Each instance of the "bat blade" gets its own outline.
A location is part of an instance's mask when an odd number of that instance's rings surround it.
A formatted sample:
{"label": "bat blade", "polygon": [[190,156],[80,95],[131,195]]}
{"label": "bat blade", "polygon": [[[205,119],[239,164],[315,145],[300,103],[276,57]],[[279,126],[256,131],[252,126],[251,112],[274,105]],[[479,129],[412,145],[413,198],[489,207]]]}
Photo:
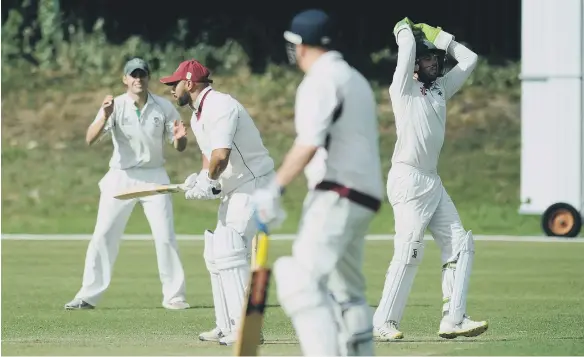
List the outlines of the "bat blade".
{"label": "bat blade", "polygon": [[235,356],[257,356],[257,351],[260,344],[268,291],[271,274],[271,269],[267,267],[268,236],[263,232],[258,234],[257,241],[257,251],[255,255],[254,268],[251,275],[247,291],[247,296],[246,303],[243,310],[243,316],[238,331],[238,337],[235,346]]}
{"label": "bat blade", "polygon": [[120,193],[114,196],[114,198],[122,200],[126,200],[135,198],[144,197],[160,194],[174,193],[178,192],[185,191],[185,189],[182,184],[170,184],[168,185],[152,185],[143,187],[143,186],[135,188],[130,189]]}

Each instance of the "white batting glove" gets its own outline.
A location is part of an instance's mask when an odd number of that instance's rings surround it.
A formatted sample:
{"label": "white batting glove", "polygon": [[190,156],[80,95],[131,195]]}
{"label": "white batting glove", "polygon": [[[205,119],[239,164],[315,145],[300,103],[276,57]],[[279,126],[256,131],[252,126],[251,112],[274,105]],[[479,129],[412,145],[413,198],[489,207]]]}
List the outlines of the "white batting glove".
{"label": "white batting glove", "polygon": [[193,189],[191,188],[195,187],[197,181],[197,177],[200,175],[197,173],[192,173],[192,174],[188,176],[185,180],[183,184],[183,186],[187,187],[189,189]]}
{"label": "white batting glove", "polygon": [[205,193],[201,191],[198,187],[197,188],[196,186],[189,189],[185,192],[185,199],[189,200],[198,199],[206,199],[205,197]]}
{"label": "white batting glove", "polygon": [[286,219],[286,213],[282,208],[280,203],[281,189],[274,179],[268,186],[256,190],[252,196],[252,202],[254,206],[258,220],[270,229],[279,228]]}
{"label": "white batting glove", "polygon": [[197,177],[195,181],[195,185],[191,188],[185,193],[185,198],[190,199],[204,199],[204,200],[220,198],[221,190],[221,186],[218,180],[214,180],[210,179],[208,175],[208,171],[204,172],[202,171]]}

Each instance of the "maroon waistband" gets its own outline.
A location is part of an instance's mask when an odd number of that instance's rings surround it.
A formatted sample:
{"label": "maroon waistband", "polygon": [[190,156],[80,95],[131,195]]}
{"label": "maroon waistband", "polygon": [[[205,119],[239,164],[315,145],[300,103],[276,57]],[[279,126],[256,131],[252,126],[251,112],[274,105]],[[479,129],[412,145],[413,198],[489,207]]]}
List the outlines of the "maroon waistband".
{"label": "maroon waistband", "polygon": [[360,205],[372,210],[372,211],[376,212],[380,209],[381,205],[381,201],[375,197],[365,194],[342,185],[334,182],[328,181],[323,181],[318,184],[315,187],[316,190],[333,191],[353,202]]}

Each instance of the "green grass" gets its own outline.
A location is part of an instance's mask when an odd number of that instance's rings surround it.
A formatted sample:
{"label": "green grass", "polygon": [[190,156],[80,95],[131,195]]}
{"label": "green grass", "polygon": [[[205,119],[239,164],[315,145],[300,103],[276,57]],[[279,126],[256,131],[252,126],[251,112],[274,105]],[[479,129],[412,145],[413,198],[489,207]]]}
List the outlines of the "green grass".
{"label": "green grass", "polygon": [[[87,147],[79,145],[67,152],[52,151],[50,157],[43,148],[26,151],[13,149],[3,150],[2,190],[3,210],[3,233],[91,233],[94,227],[99,194],[97,183],[106,172],[111,148],[108,142],[96,147]],[[518,179],[514,170],[505,171],[498,166],[513,165],[516,159],[514,152],[506,162],[501,156],[490,157],[474,152],[453,154],[454,149],[450,143],[445,150],[441,171],[444,183],[456,202],[465,226],[480,234],[540,234],[539,217],[517,215],[518,202],[514,197]],[[184,234],[201,234],[204,229],[214,226],[218,202],[188,201],[179,193],[173,196],[175,207],[175,223],[177,232]],[[303,177],[294,183],[284,198],[284,206],[290,215],[279,232],[294,233],[298,223],[302,200],[306,192],[305,182]],[[179,154],[169,150],[168,170],[173,182],[182,182],[191,171],[198,170],[198,154],[192,146],[186,153]],[[393,213],[386,201],[383,209],[372,224],[371,233],[393,233]],[[127,227],[127,233],[149,233],[147,222],[141,208],[138,204]],[[276,142],[268,137],[267,143],[278,163],[291,143],[288,138]],[[392,136],[384,139],[382,147],[388,152],[392,152],[394,140]],[[389,160],[384,153],[384,171],[387,172]],[[465,170],[458,168],[455,159],[467,166]]]}
{"label": "green grass", "polygon": [[[63,311],[62,306],[73,297],[80,286],[86,241],[2,241],[2,355],[232,355],[232,349],[197,341],[197,334],[213,326],[213,315],[210,285],[202,257],[202,242],[180,241],[181,254],[186,272],[188,301],[194,307],[184,311],[167,311],[161,307],[161,289],[156,268],[153,243],[145,241],[123,241],[111,286],[96,309],[91,311]],[[376,345],[376,355],[584,355],[584,278],[583,244],[577,243],[560,243],[492,242],[478,241],[467,311],[473,318],[489,320],[490,328],[484,335],[473,339],[441,340],[436,334],[440,318],[441,296],[440,280],[441,275],[438,251],[433,242],[427,242],[427,253],[418,273],[402,323],[405,339],[398,343]],[[273,283],[270,290],[265,326],[266,344],[261,347],[261,355],[288,355],[300,353],[292,327],[276,300]],[[383,284],[385,271],[393,250],[391,241],[368,241],[364,272],[368,280],[368,302],[376,307]],[[270,253],[272,258],[290,253],[290,242],[274,241]]]}

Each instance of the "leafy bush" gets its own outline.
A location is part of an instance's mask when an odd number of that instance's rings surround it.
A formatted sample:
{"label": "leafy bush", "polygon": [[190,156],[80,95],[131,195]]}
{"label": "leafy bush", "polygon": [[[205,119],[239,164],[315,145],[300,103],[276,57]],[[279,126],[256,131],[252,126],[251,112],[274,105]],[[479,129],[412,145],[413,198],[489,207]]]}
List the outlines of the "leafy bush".
{"label": "leafy bush", "polygon": [[[39,0],[38,19],[28,26],[23,23],[23,16],[18,10],[12,9],[2,27],[2,82],[13,84],[15,79],[22,78],[22,72],[40,72],[41,76],[78,75],[80,80],[89,79],[94,82],[97,78],[103,85],[119,80],[119,73],[127,59],[139,55],[151,64],[154,72],[161,71],[169,72],[174,70],[179,62],[185,59],[195,57],[218,73],[227,74],[248,65],[249,59],[242,47],[237,42],[229,40],[220,47],[208,45],[205,41],[199,41],[195,47],[186,48],[181,45],[189,34],[186,30],[186,20],[178,21],[173,37],[165,45],[151,44],[136,36],[130,37],[121,45],[109,44],[103,28],[104,19],[97,19],[91,32],[86,32],[81,24],[68,26],[66,33],[61,27],[59,9],[55,7],[56,2],[52,0]],[[204,39],[205,34],[199,36]]]}
{"label": "leafy bush", "polygon": [[[197,36],[196,47],[185,47],[186,39],[192,37],[187,28],[187,20],[178,21],[172,35],[164,45],[150,43],[137,36],[132,36],[120,45],[109,44],[104,28],[104,19],[99,19],[94,23],[91,31],[85,31],[82,23],[63,26],[57,0],[38,0],[37,18],[30,23],[24,23],[22,12],[17,9],[11,9],[5,22],[2,27],[2,84],[10,83],[11,87],[22,85],[18,80],[25,74],[33,72],[40,85],[51,85],[50,79],[58,77],[75,77],[77,81],[99,85],[111,85],[119,80],[119,73],[126,60],[134,56],[141,56],[150,63],[155,73],[162,71],[166,73],[173,71],[179,62],[187,58],[195,57],[208,66],[214,73],[226,75],[237,73],[249,67],[250,59],[241,45],[233,40],[228,40],[221,46],[209,45],[208,34],[202,33]],[[510,63],[504,66],[493,66],[485,59],[481,58],[479,64],[469,80],[465,83],[465,87],[479,86],[493,92],[505,92],[516,98],[519,94],[519,63]],[[264,74],[267,83],[276,78],[289,82],[291,77],[298,78],[284,67],[278,69],[275,65],[270,65]],[[383,49],[371,55],[370,65],[374,66],[382,62],[395,63],[396,53],[388,49]],[[31,6],[29,0],[24,0],[21,9]]]}

